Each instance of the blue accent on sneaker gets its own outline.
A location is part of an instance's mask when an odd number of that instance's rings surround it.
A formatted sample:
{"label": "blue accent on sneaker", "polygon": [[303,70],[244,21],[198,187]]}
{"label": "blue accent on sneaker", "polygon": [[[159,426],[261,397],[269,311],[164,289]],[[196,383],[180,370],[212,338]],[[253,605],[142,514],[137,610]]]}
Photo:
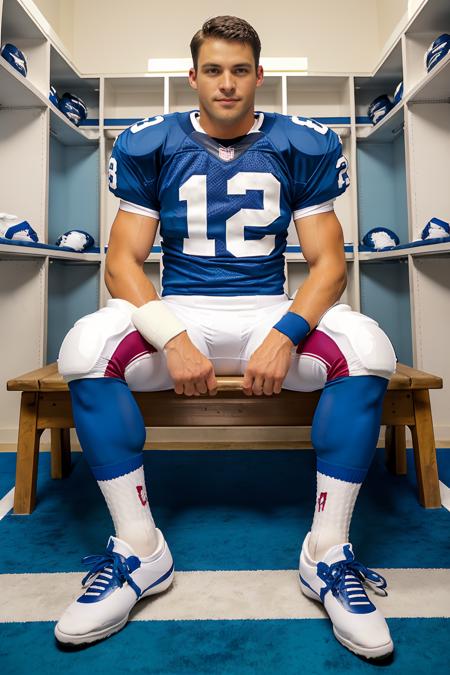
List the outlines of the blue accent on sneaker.
{"label": "blue accent on sneaker", "polygon": [[142,594],[140,589],[131,577],[131,573],[140,567],[141,563],[138,557],[132,556],[127,558],[113,551],[113,542],[111,541],[108,545],[106,554],[85,556],[81,562],[86,565],[92,565],[91,569],[81,582],[83,586],[92,578],[96,577],[83,595],[78,598],[76,602],[85,603],[92,603],[100,601],[109,595],[115,590],[122,587],[125,582],[129,584],[136,594],[138,600]]}
{"label": "blue accent on sneaker", "polygon": [[169,570],[157,580],[151,584],[142,591],[142,595],[143,594],[151,588],[161,583],[169,577],[172,573],[174,569],[174,563],[173,563]]}
{"label": "blue accent on sneaker", "polygon": [[317,595],[319,599],[320,596],[319,595],[305,579],[299,573],[299,576],[301,583],[307,587],[309,589],[316,595]]}
{"label": "blue accent on sneaker", "polygon": [[328,565],[322,561],[317,564],[317,575],[326,584],[320,591],[320,597],[323,603],[327,592],[331,590],[332,593],[345,609],[351,613],[364,614],[373,612],[377,609],[369,599],[362,584],[365,579],[387,596],[386,588],[387,583],[384,577],[356,561],[348,543],[343,548],[346,559]]}

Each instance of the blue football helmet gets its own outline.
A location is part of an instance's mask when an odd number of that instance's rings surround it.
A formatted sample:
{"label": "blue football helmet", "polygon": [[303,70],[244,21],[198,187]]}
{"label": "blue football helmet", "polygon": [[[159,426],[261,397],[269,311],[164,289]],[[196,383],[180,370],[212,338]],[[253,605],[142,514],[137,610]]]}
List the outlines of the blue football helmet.
{"label": "blue football helmet", "polygon": [[68,248],[75,251],[82,252],[94,246],[94,239],[89,233],[81,230],[74,229],[66,232],[56,240],[55,245],[64,248]]}
{"label": "blue football helmet", "polygon": [[65,92],[59,101],[58,108],[77,126],[79,126],[80,122],[85,120],[87,117],[87,108],[82,99],[70,93]]}
{"label": "blue football helmet", "polygon": [[450,35],[445,33],[434,40],[428,49],[425,54],[425,62],[426,68],[428,72],[443,58],[447,55],[450,49]]}
{"label": "blue football helmet", "polygon": [[13,67],[25,77],[27,76],[27,61],[25,56],[21,50],[14,45],[10,43],[6,43],[1,47],[0,53],[11,65]]}
{"label": "blue football helmet", "polygon": [[382,119],[386,116],[393,107],[393,104],[390,99],[385,93],[372,101],[368,109],[368,115],[374,125],[378,123]]}
{"label": "blue football helmet", "polygon": [[396,233],[389,229],[384,227],[375,227],[366,233],[362,239],[361,243],[366,246],[374,250],[380,250],[394,247],[400,244],[400,240]]}

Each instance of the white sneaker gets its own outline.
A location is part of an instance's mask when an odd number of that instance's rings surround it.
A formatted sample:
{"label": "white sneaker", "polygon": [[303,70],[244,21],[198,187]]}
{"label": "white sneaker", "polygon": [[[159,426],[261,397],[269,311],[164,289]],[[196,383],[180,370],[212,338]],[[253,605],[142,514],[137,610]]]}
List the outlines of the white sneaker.
{"label": "white sneaker", "polygon": [[103,639],[118,631],[127,623],[129,614],[134,605],[143,597],[162,592],[171,585],[174,574],[174,566],[172,556],[162,533],[157,528],[158,548],[152,555],[145,558],[138,557],[127,543],[113,536],[109,538],[106,552],[102,555],[94,555],[83,558],[83,563],[92,567],[82,581],[82,585],[86,590],[65,611],[55,627],[55,635],[58,641],[66,644],[79,645]]}
{"label": "white sneaker", "polygon": [[328,550],[321,561],[317,562],[310,557],[308,545],[310,533],[308,533],[303,544],[300,559],[300,584],[302,592],[308,597],[322,602],[333,624],[333,632],[338,641],[354,653],[369,659],[385,658],[393,652],[393,644],[385,618],[369,599],[362,584],[363,581],[379,594],[386,595],[386,580],[374,571],[367,568],[355,560],[351,544],[347,543],[335,546]]}

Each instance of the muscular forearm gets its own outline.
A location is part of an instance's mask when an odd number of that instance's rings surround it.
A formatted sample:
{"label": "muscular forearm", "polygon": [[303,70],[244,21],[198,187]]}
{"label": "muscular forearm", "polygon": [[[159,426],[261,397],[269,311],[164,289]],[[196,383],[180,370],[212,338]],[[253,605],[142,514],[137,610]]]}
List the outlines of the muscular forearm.
{"label": "muscular forearm", "polygon": [[311,269],[308,276],[304,283],[300,286],[289,310],[296,313],[304,317],[312,329],[316,326],[320,318],[341,296],[346,287],[347,282],[345,265],[329,265],[325,262],[314,265]]}
{"label": "muscular forearm", "polygon": [[158,299],[158,294],[153,284],[145,274],[141,265],[133,261],[126,260],[109,262],[107,259],[105,275],[105,283],[112,297],[126,300],[138,307],[150,301]]}

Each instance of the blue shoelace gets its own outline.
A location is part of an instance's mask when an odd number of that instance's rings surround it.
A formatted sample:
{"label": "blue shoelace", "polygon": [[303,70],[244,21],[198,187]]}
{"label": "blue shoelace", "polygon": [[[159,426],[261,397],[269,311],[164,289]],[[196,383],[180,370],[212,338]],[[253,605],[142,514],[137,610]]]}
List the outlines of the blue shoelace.
{"label": "blue shoelace", "polygon": [[355,560],[349,551],[345,551],[347,556],[347,560],[334,563],[330,565],[320,562],[317,567],[317,573],[320,579],[325,582],[326,586],[320,590],[320,595],[322,602],[328,590],[336,597],[342,598],[352,611],[366,611],[369,605],[375,609],[367,596],[362,583],[366,581],[378,593],[385,596],[388,594],[386,590],[387,584],[386,579],[382,576]]}
{"label": "blue shoelace", "polygon": [[[82,581],[83,587],[100,572],[99,576],[95,579],[95,584],[91,584],[85,595],[99,595],[106,590],[107,587],[114,582],[121,588],[126,581],[139,598],[141,594],[140,589],[131,577],[131,573],[140,566],[139,559],[133,556],[127,559],[117,553],[108,551],[104,554],[87,556],[82,559],[82,564],[92,566]],[[99,593],[93,591],[98,588]]]}

